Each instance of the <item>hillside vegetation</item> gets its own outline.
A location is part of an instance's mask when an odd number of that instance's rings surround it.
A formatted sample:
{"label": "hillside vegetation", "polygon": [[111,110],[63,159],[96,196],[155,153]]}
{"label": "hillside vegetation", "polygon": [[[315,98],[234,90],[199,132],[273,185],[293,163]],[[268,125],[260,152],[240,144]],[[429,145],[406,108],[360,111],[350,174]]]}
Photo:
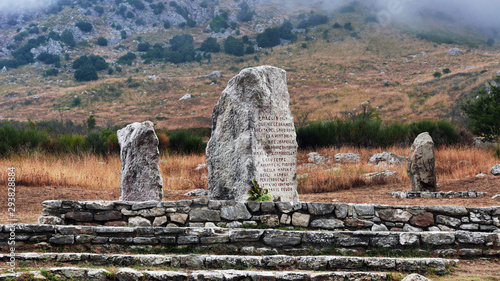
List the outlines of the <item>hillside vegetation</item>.
{"label": "hillside vegetation", "polygon": [[[436,18],[417,29],[395,23],[381,29],[374,13],[360,2],[326,11],[321,7],[311,7],[298,3],[291,8],[261,1],[207,0],[184,1],[140,0],[59,0],[54,6],[19,17],[15,14],[1,14],[0,19],[0,70],[4,65],[8,72],[0,74],[0,118],[22,121],[63,120],[84,123],[90,115],[95,115],[99,126],[121,125],[135,121],[152,120],[160,127],[170,129],[193,127],[209,127],[212,109],[229,79],[246,67],[268,64],[284,68],[287,72],[291,111],[300,127],[310,121],[353,116],[361,112],[366,101],[385,122],[437,118],[464,123],[459,104],[485,86],[485,82],[494,79],[500,67],[498,46],[479,35],[459,29],[455,32]],[[459,48],[460,53],[447,55],[450,48]],[[214,71],[219,71],[223,77],[207,76]],[[188,93],[192,98],[178,100]]]}

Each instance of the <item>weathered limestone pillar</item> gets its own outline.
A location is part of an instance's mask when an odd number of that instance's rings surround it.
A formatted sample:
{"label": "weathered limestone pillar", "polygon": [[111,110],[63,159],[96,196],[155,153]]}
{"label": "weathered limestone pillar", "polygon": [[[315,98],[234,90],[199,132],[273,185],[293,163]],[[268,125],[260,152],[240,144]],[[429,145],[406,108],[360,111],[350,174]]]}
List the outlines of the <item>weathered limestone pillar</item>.
{"label": "weathered limestone pillar", "polygon": [[154,200],[161,201],[163,197],[162,180],[159,164],[159,160],[158,139],[155,133],[152,122],[148,121],[141,123],[137,122],[129,125],[117,132],[118,139],[121,149],[120,154],[122,166],[121,167],[121,195],[120,200],[127,201],[143,201]]}
{"label": "weathered limestone pillar", "polygon": [[425,132],[418,135],[411,147],[407,169],[407,173],[409,177],[413,191],[436,191],[435,157],[434,156],[434,143],[429,133]]}
{"label": "weathered limestone pillar", "polygon": [[283,201],[298,201],[296,174],[296,159],[297,149],[296,134],[292,116],[289,107],[289,94],[287,88],[286,71],[269,65],[241,70],[240,74],[231,79],[213,110],[212,117],[212,134],[206,150],[207,158],[209,198],[244,201],[249,197],[247,193],[251,185],[251,180],[255,178],[261,186],[268,189],[273,198]]}

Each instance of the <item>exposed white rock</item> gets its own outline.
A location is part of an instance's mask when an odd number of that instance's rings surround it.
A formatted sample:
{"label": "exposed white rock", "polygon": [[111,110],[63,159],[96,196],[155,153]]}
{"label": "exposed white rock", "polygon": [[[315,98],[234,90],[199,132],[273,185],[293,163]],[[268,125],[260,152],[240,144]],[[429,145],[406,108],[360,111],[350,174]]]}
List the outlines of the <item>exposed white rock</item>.
{"label": "exposed white rock", "polygon": [[179,100],[179,101],[189,99],[193,98],[192,97],[192,95],[190,94],[186,94],[182,96]]}
{"label": "exposed white rock", "polygon": [[373,155],[369,160],[369,163],[373,164],[392,165],[400,165],[407,161],[407,158],[403,156],[398,155],[391,152],[381,152],[383,153],[378,153]]}
{"label": "exposed white rock", "polygon": [[453,49],[449,49],[447,53],[447,55],[456,55],[460,53],[462,53],[462,51],[458,48],[451,48]]}
{"label": "exposed white rock", "polygon": [[339,153],[335,155],[335,160],[336,162],[347,163],[357,163],[361,161],[361,155],[352,153]]}
{"label": "exposed white rock", "polygon": [[496,176],[500,175],[500,164],[498,164],[494,166],[490,169],[490,173]]}

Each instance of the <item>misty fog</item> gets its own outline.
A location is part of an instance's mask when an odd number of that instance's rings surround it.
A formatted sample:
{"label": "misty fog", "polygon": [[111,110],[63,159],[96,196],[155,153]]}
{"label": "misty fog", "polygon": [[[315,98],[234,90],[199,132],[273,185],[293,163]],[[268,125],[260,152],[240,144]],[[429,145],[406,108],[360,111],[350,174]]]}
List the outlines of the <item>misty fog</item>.
{"label": "misty fog", "polygon": [[48,7],[57,2],[56,0],[0,0],[0,11],[8,14],[12,13],[16,13],[24,11],[35,10],[42,8]]}
{"label": "misty fog", "polygon": [[[382,11],[391,13],[391,20],[411,25],[430,17],[439,18],[461,27],[462,26],[470,26],[479,29],[484,33],[490,36],[499,37],[497,30],[500,26],[500,17],[497,15],[500,10],[500,1],[496,0],[385,0],[318,0],[314,1],[292,0],[248,0],[249,4],[267,3],[265,4],[273,3],[284,7],[288,7],[292,8],[297,6],[310,5],[311,9],[320,9],[326,11],[333,11],[351,3],[355,2],[359,5],[363,5],[371,9],[374,15]],[[49,7],[51,5],[58,2],[56,0],[0,0],[0,12],[9,14]],[[181,2],[184,0],[177,0]]]}

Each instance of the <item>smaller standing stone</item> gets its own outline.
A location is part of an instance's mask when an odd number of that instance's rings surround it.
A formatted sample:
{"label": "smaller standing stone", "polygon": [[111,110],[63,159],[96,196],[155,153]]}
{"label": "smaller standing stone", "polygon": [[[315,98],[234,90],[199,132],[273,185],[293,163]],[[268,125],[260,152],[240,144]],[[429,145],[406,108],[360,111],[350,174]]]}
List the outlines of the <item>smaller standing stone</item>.
{"label": "smaller standing stone", "polygon": [[1,70],[1,72],[2,74],[7,72],[7,69],[5,65]]}
{"label": "smaller standing stone", "polygon": [[152,122],[147,121],[142,123],[137,122],[129,125],[117,132],[118,139],[121,150],[120,154],[122,163],[121,172],[121,195],[120,200],[125,201],[146,201],[150,200],[161,201],[163,197],[162,185],[163,185],[159,164],[159,160],[158,139],[155,133]]}
{"label": "smaller standing stone", "polygon": [[418,135],[411,147],[407,169],[407,173],[409,177],[413,191],[436,191],[435,157],[434,156],[434,143],[429,133],[425,132]]}

